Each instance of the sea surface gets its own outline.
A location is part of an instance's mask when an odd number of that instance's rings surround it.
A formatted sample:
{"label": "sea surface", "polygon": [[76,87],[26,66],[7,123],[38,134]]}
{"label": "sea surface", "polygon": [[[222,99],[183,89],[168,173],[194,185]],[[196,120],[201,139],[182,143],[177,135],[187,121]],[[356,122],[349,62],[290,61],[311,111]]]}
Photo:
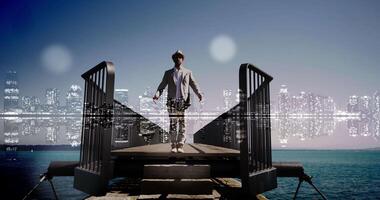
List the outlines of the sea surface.
{"label": "sea surface", "polygon": [[[307,174],[313,176],[313,183],[330,199],[380,199],[380,151],[370,150],[273,150],[273,161],[297,161],[302,163]],[[73,151],[0,151],[0,163],[1,199],[22,199],[23,196],[38,183],[40,174],[46,171],[50,161],[57,160],[79,160],[79,151]],[[54,177],[53,182],[58,195],[59,199],[84,199],[87,195],[73,188],[73,177]],[[278,178],[278,188],[263,195],[270,199],[292,199],[298,183],[298,179],[294,178]],[[48,182],[43,182],[39,188],[32,194],[31,199],[54,199],[54,195]],[[299,192],[298,199],[321,199],[318,194],[311,186],[304,182],[301,187]]]}

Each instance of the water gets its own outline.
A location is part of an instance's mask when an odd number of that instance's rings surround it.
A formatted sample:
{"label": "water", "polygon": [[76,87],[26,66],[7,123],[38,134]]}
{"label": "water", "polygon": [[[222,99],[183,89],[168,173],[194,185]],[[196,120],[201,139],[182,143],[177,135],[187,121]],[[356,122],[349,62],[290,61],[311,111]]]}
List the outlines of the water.
{"label": "water", "polygon": [[[36,151],[32,152],[28,151],[18,151],[14,152],[0,151],[0,173],[1,171],[0,179],[5,184],[0,188],[1,194],[1,199],[21,199],[38,183],[40,174],[46,172],[49,162],[55,160],[79,160],[79,151]],[[54,177],[53,182],[59,199],[81,199],[87,196],[86,194],[74,189],[73,186],[73,177]],[[54,195],[50,186],[46,180],[40,186],[31,196],[31,199],[54,199]]]}
{"label": "water", "polygon": [[[313,181],[318,188],[330,199],[380,199],[380,151],[336,150],[284,150],[272,152],[274,161],[298,161],[304,164],[305,172],[313,177]],[[265,194],[270,199],[291,199],[296,189],[298,182],[296,178],[278,178],[278,189]],[[300,190],[299,195],[299,199],[320,199],[316,191],[307,183],[303,183]]]}
{"label": "water", "polygon": [[[313,176],[313,181],[318,188],[330,199],[380,199],[380,151],[334,150],[276,150],[272,152],[274,161],[298,161],[303,163],[306,173]],[[21,199],[34,185],[38,183],[39,175],[45,171],[52,160],[79,160],[79,151],[38,151],[30,152],[26,151],[10,152],[0,151],[0,159],[1,179],[5,185],[1,189],[2,199]],[[86,197],[87,195],[73,188],[73,177],[56,177],[53,180],[59,199],[81,199]],[[268,199],[291,199],[299,182],[296,178],[278,178],[278,188],[272,191],[264,193]],[[54,198],[52,191],[48,183],[44,182],[32,196],[32,199],[50,199]],[[307,183],[303,183],[299,193],[299,199],[320,199],[317,193]]]}

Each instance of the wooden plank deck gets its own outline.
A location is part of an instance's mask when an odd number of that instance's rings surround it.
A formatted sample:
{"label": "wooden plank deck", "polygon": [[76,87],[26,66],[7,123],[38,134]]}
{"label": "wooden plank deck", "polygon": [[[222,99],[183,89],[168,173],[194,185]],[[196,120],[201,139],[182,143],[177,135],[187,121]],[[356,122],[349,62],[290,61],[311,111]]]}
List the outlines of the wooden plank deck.
{"label": "wooden plank deck", "polygon": [[159,144],[149,145],[134,147],[120,149],[111,151],[111,156],[124,157],[136,156],[141,157],[199,157],[240,157],[240,151],[238,150],[221,147],[211,145],[201,144],[193,143],[195,144],[184,144],[184,153],[171,153],[171,147],[169,143]]}

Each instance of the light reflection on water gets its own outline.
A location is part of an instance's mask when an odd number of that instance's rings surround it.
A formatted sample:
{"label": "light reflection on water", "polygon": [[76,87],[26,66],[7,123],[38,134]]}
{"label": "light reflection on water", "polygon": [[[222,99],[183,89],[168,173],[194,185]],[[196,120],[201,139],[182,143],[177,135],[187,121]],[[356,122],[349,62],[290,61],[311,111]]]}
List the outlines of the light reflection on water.
{"label": "light reflection on water", "polygon": [[[368,148],[380,146],[380,121],[378,115],[370,118],[360,116],[354,117],[311,116],[305,117],[297,117],[271,116],[272,136],[272,144],[273,148],[313,148],[317,149],[322,148]],[[58,116],[56,117],[22,117],[0,118],[0,144],[7,146],[24,145],[70,145],[73,147],[80,145],[80,139],[82,124],[82,116],[65,117]],[[168,142],[168,138],[167,134],[168,130],[169,118],[165,115],[158,115],[147,117],[150,121],[156,123],[159,127],[160,131],[155,131],[158,127],[150,127],[151,123],[139,120],[139,118],[128,119],[128,117],[123,117],[115,118],[114,125],[113,137],[117,144],[127,142],[132,138],[127,132],[139,132],[138,136],[133,137],[141,137],[139,145],[150,142],[152,135],[157,134],[161,135],[158,142]],[[187,126],[187,143],[193,143],[193,134],[204,126],[218,116],[196,115],[188,115],[186,119]],[[137,128],[133,124],[137,121],[139,121]],[[227,132],[226,135],[234,135]]]}
{"label": "light reflection on water", "polygon": [[81,131],[82,123],[81,117],[65,117],[59,116],[57,117],[10,117],[0,118],[0,136],[1,140],[0,144],[11,145],[70,145],[74,147],[80,145],[80,135]]}
{"label": "light reflection on water", "polygon": [[272,118],[272,142],[274,147],[281,148],[327,148],[331,149],[369,148],[378,147],[380,144],[379,140],[380,138],[380,120],[377,118],[364,118],[359,116],[355,117],[324,117],[315,116],[313,117],[282,117]]}

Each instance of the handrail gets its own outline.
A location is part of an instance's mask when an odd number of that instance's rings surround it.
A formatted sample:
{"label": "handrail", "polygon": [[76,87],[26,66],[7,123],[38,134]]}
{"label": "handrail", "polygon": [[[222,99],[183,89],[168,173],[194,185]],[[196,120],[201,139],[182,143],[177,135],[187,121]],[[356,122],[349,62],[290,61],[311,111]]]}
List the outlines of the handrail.
{"label": "handrail", "polygon": [[[248,193],[252,193],[257,194],[274,188],[277,184],[273,174],[275,174],[275,170],[272,166],[272,159],[270,113],[270,83],[273,79],[271,76],[249,63],[245,63],[240,66],[239,71],[239,98],[240,102],[239,117],[240,126],[238,129],[237,136],[240,141],[240,170],[243,190]],[[267,174],[265,177],[259,178],[263,173]],[[267,186],[263,187],[266,183]]]}
{"label": "handrail", "polygon": [[255,65],[249,63],[245,63],[241,65],[241,67],[244,66],[247,68],[248,68],[254,71],[262,76],[263,76],[268,79],[269,82],[273,80],[273,77],[268,74],[255,66]]}
{"label": "handrail", "polygon": [[86,80],[88,80],[89,76],[97,72],[106,67],[107,71],[108,74],[109,72],[109,75],[114,75],[115,73],[115,69],[113,63],[108,61],[102,61],[102,62],[98,64],[94,67],[82,74],[81,77],[85,79]]}
{"label": "handrail", "polygon": [[[85,90],[83,119],[82,134],[82,141],[80,159],[80,166],[100,173],[101,171],[101,167],[109,158],[109,152],[107,153],[106,149],[110,148],[109,145],[103,142],[107,138],[104,138],[110,122],[110,117],[112,117],[113,107],[114,74],[115,74],[113,63],[104,61],[81,75],[85,80]],[[108,118],[100,118],[104,117],[108,114]],[[95,113],[97,116],[91,115]]]}
{"label": "handrail", "polygon": [[[112,128],[113,104],[115,68],[112,62],[103,61],[83,74],[82,77],[85,81],[84,92],[84,101],[81,138],[80,159],[79,166],[76,168],[74,182],[74,187],[91,194],[100,193],[106,188],[105,186],[112,175],[111,156],[111,140]],[[88,184],[88,180],[92,180],[93,184]]]}

